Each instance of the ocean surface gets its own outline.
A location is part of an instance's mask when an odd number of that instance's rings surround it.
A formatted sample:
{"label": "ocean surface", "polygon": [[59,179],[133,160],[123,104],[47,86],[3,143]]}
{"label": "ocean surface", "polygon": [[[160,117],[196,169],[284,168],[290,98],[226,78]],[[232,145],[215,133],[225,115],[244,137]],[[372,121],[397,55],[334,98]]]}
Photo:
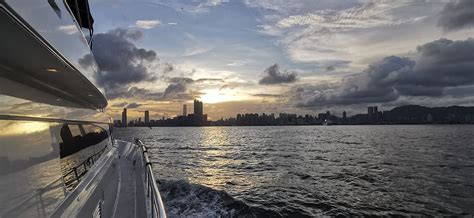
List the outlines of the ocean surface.
{"label": "ocean surface", "polygon": [[262,216],[287,216],[298,217],[327,215],[331,216],[344,215],[451,215],[474,214],[474,126],[464,125],[395,125],[391,126],[295,126],[261,127],[219,127],[115,128],[115,134],[118,139],[130,140],[137,136],[150,146],[153,167],[169,217],[186,216],[239,216],[243,217]]}

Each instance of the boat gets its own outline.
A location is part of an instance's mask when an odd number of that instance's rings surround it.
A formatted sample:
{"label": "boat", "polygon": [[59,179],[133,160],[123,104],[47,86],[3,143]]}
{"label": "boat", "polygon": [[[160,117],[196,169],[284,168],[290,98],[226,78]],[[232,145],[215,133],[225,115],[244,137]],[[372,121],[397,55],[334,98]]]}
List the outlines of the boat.
{"label": "boat", "polygon": [[333,121],[328,119],[325,119],[322,124],[324,126],[329,126],[333,124]]}
{"label": "boat", "polygon": [[[152,168],[146,145],[139,138],[131,142],[116,140],[114,136],[113,121],[105,111],[108,103],[103,90],[96,78],[97,66],[91,51],[94,21],[87,0],[51,0],[37,1],[15,0],[1,0],[0,25],[2,29],[0,36],[0,128],[0,217],[166,217],[166,212]],[[86,60],[93,65],[86,66],[82,62]]]}

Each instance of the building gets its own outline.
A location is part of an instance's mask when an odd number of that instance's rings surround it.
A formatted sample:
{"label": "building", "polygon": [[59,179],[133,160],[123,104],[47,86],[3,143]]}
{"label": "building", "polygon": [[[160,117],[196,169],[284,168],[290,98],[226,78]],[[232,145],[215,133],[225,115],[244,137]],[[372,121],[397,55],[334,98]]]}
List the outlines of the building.
{"label": "building", "polygon": [[202,102],[198,100],[194,100],[194,115],[197,116],[202,116],[203,114],[203,104]]}
{"label": "building", "polygon": [[204,116],[203,111],[203,102],[202,102],[198,100],[194,100],[194,109],[193,120],[193,124],[196,125],[200,126],[205,124],[206,121],[207,123],[207,116],[208,115]]}
{"label": "building", "polygon": [[127,110],[128,109],[124,108],[122,114],[122,122],[121,122],[123,126],[127,126]]}
{"label": "building", "polygon": [[149,111],[148,110],[144,112],[144,120],[145,124],[149,124],[150,121],[149,116]]}
{"label": "building", "polygon": [[372,123],[381,121],[382,117],[382,112],[379,112],[377,106],[371,106],[373,107],[368,107],[368,109],[367,118],[368,122],[372,122]]}
{"label": "building", "polygon": [[378,109],[377,106],[371,106],[373,107],[368,107],[368,114],[369,118],[370,116],[374,116],[378,113]]}
{"label": "building", "polygon": [[346,111],[343,111],[343,120],[346,120],[347,118],[347,116]]}
{"label": "building", "polygon": [[187,116],[187,106],[185,103],[183,106],[183,112],[182,116],[185,117]]}

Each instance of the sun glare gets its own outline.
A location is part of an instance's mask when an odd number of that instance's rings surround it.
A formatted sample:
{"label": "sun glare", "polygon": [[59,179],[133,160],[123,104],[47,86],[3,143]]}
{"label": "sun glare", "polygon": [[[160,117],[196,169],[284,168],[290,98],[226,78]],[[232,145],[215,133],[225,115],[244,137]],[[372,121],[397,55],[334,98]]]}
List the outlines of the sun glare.
{"label": "sun glare", "polygon": [[208,92],[200,97],[203,102],[212,104],[214,103],[218,103],[222,102],[231,101],[233,100],[233,96],[223,94],[216,92]]}

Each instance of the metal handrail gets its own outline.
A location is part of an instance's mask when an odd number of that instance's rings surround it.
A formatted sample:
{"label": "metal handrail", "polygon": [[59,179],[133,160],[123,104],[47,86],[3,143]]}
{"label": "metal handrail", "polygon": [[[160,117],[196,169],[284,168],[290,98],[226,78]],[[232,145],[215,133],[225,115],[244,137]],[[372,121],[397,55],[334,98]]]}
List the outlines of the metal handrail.
{"label": "metal handrail", "polygon": [[156,180],[153,174],[152,168],[152,164],[148,156],[148,150],[141,140],[135,137],[135,144],[139,146],[143,155],[143,158],[145,170],[145,181],[147,185],[147,197],[150,197],[151,203],[150,207],[151,217],[167,218],[166,213],[158,187]]}
{"label": "metal handrail", "polygon": [[[107,146],[105,146],[105,147],[90,156],[84,160],[80,163],[73,167],[62,176],[64,181],[65,186],[69,188],[73,186],[76,181],[78,185],[81,179],[88,171],[94,164],[97,159],[102,155],[107,148]],[[74,173],[74,177],[71,179],[67,179],[68,176],[73,173]],[[83,167],[84,170],[82,172],[77,170],[81,168],[79,167]]]}

